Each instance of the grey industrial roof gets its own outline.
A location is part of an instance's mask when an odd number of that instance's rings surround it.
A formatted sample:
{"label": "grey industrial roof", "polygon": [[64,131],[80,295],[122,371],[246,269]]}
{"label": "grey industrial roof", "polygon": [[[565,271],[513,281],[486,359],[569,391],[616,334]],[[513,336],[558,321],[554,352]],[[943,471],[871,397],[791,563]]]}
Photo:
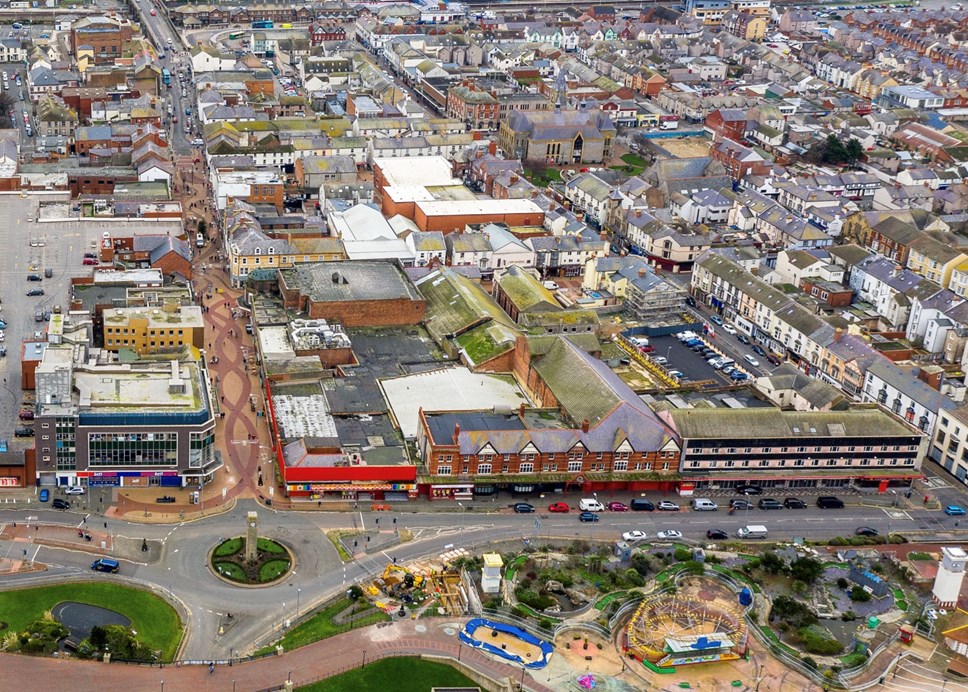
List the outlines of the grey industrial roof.
{"label": "grey industrial roof", "polygon": [[312,264],[302,264],[289,269],[280,270],[279,274],[287,287],[297,289],[314,302],[334,302],[406,299],[421,300],[421,296],[398,264],[384,261],[355,261],[351,262],[324,262]]}

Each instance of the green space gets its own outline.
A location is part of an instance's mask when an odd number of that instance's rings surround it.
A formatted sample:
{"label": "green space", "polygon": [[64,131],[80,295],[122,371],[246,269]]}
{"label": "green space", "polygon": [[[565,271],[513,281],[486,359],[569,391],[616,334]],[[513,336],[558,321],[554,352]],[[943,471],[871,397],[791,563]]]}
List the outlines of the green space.
{"label": "green space", "polygon": [[545,167],[536,167],[536,168],[525,171],[525,175],[535,186],[545,186],[553,182],[562,182],[561,172],[555,168]]}
{"label": "green space", "polygon": [[[365,616],[350,623],[340,624],[335,621],[335,617],[352,605],[357,604],[361,609],[369,605],[368,603],[359,603],[348,598],[342,598],[314,615],[288,632],[277,644],[282,646],[284,650],[289,651],[353,629],[363,627],[380,622],[389,621],[391,617],[384,612],[375,609]],[[275,644],[256,652],[258,655],[274,651]]]}
{"label": "green space", "polygon": [[457,342],[465,351],[470,359],[476,364],[482,363],[510,349],[514,344],[506,343],[498,344],[491,335],[487,327],[483,325],[468,331],[458,337]]}
{"label": "green space", "polygon": [[175,610],[162,599],[145,591],[109,583],[71,583],[26,589],[20,589],[0,592],[0,622],[7,623],[8,629],[15,632],[26,629],[30,624],[44,619],[46,613],[62,602],[71,601],[97,606],[121,613],[131,620],[130,628],[138,633],[138,640],[151,649],[161,651],[161,660],[171,661],[182,635],[182,626]]}
{"label": "green space", "polygon": [[628,596],[628,592],[621,591],[619,592],[615,592],[607,595],[598,601],[594,606],[594,608],[600,611],[605,610],[608,605],[615,600],[622,599]]}
{"label": "green space", "polygon": [[273,581],[287,572],[290,564],[288,559],[278,559],[266,562],[261,565],[259,572],[259,581],[264,583]]}
{"label": "green space", "polygon": [[639,155],[632,153],[626,153],[619,158],[627,165],[621,166],[619,165],[610,167],[614,170],[618,170],[631,176],[636,176],[642,173],[648,165],[647,161]]}
{"label": "green space", "polygon": [[513,581],[517,570],[527,562],[528,556],[526,555],[521,555],[512,560],[507,566],[505,572],[505,579],[509,581]]}
{"label": "green space", "polygon": [[257,547],[259,551],[278,554],[286,554],[285,548],[278,543],[272,540],[261,537],[257,539]]}
{"label": "green space", "polygon": [[362,667],[297,689],[303,692],[355,692],[359,690],[392,690],[396,692],[425,692],[433,687],[442,688],[479,687],[474,682],[449,665],[442,663],[427,661],[415,657],[385,658]]}
{"label": "green space", "polygon": [[243,543],[243,539],[240,537],[238,538],[229,539],[218,546],[215,550],[213,554],[214,557],[224,557],[236,554],[242,549]]}
{"label": "green space", "polygon": [[222,575],[229,579],[240,582],[245,580],[245,574],[241,567],[232,562],[220,561],[216,561],[214,565],[217,571]]}

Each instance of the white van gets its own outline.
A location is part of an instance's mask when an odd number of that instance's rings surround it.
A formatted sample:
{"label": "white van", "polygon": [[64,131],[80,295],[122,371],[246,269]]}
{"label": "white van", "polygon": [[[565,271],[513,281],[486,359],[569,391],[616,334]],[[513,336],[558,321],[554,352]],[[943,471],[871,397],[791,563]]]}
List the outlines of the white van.
{"label": "white van", "polygon": [[695,511],[714,511],[718,510],[718,505],[710,499],[702,498],[695,498],[691,500],[692,509]]}
{"label": "white van", "polygon": [[740,527],[736,533],[737,537],[747,539],[766,538],[768,534],[768,531],[766,527],[762,525],[747,525],[749,526]]}
{"label": "white van", "polygon": [[597,512],[601,512],[605,511],[605,506],[596,499],[590,499],[586,498],[579,501],[579,511]]}
{"label": "white van", "polygon": [[697,334],[691,331],[686,331],[676,334],[677,338],[682,342],[685,342],[695,338],[699,338]]}
{"label": "white van", "polygon": [[204,237],[202,233],[198,232],[196,235],[196,247],[200,248],[204,247],[204,241],[205,243]]}

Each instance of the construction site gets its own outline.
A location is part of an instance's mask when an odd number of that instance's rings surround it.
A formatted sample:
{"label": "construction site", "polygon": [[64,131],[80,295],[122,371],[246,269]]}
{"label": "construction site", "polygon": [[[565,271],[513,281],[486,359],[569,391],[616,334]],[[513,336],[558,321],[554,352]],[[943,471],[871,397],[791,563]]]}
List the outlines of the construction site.
{"label": "construction site", "polygon": [[434,609],[433,615],[459,616],[466,613],[468,601],[467,594],[462,582],[461,570],[452,566],[453,560],[467,554],[462,550],[455,550],[441,555],[437,558],[401,565],[393,561],[388,564],[381,575],[363,587],[365,595],[378,608],[388,613],[409,612],[418,618],[425,610]]}

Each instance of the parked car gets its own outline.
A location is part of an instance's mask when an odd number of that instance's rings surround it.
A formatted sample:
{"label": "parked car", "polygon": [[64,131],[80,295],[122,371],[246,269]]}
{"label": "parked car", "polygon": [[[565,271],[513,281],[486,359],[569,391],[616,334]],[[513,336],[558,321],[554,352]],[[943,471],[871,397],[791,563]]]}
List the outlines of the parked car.
{"label": "parked car", "polygon": [[595,522],[599,521],[599,517],[596,513],[586,511],[579,514],[579,520],[582,522]]}
{"label": "parked car", "polygon": [[754,344],[751,348],[752,348],[753,352],[761,356],[766,356],[766,352],[763,349],[763,348],[758,345]]}
{"label": "parked car", "polygon": [[879,535],[879,532],[875,529],[871,527],[865,526],[860,526],[855,531],[855,535],[861,536],[874,537]]}
{"label": "parked car", "polygon": [[725,540],[728,538],[728,534],[725,531],[717,529],[711,529],[706,532],[707,539],[712,540]]}
{"label": "parked car", "polygon": [[759,509],[764,510],[778,510],[783,508],[783,504],[777,500],[772,498],[763,498],[759,500],[758,505]]}
{"label": "parked car", "polygon": [[731,509],[736,510],[748,510],[753,508],[753,504],[747,500],[739,499],[732,499],[730,502]]}
{"label": "parked car", "polygon": [[65,489],[65,494],[70,495],[81,495],[85,494],[85,488],[82,486],[70,486]]}
{"label": "parked car", "polygon": [[781,359],[774,354],[771,353],[766,356],[768,362],[775,366],[779,366],[782,362]]}
{"label": "parked car", "polygon": [[37,282],[42,281],[42,277],[38,274],[28,274],[27,277],[27,281],[30,282]]}
{"label": "parked car", "polygon": [[806,508],[806,503],[802,500],[798,498],[785,498],[783,502],[784,506],[788,509],[802,509]]}
{"label": "parked car", "polygon": [[34,412],[30,410],[22,410],[19,414],[19,419],[25,421],[34,419]]}
{"label": "parked car", "polygon": [[90,258],[86,257],[82,260],[82,264],[86,266],[94,266],[98,264],[98,260],[95,258]]}
{"label": "parked car", "polygon": [[758,486],[747,484],[745,485],[740,485],[735,488],[736,493],[746,495],[759,495],[763,494],[763,489]]}
{"label": "parked car", "polygon": [[534,513],[535,509],[533,505],[525,502],[521,502],[514,504],[513,508],[516,513]]}
{"label": "parked car", "polygon": [[736,370],[730,373],[731,379],[735,381],[744,381],[748,379],[748,375],[740,371]]}
{"label": "parked car", "polygon": [[42,296],[45,294],[43,289],[37,288],[39,289],[32,289],[25,294],[29,297]]}
{"label": "parked car", "polygon": [[710,317],[710,321],[719,326],[725,325],[722,319],[717,315],[713,315]]}
{"label": "parked car", "polygon": [[740,334],[737,335],[737,340],[741,343],[748,345],[751,343],[749,338],[746,335]]}
{"label": "parked car", "polygon": [[40,490],[39,497],[39,502],[47,502],[50,496],[50,492],[48,488],[44,488]]}
{"label": "parked car", "polygon": [[70,508],[70,503],[67,501],[59,498],[55,498],[52,502],[53,509],[66,510]]}
{"label": "parked car", "polygon": [[630,543],[634,543],[642,541],[646,539],[647,535],[644,531],[638,530],[632,530],[622,534],[622,539],[626,542]]}
{"label": "parked car", "polygon": [[724,324],[722,328],[725,332],[731,335],[737,335],[737,331],[733,325],[729,324]]}
{"label": "parked car", "polygon": [[631,501],[629,508],[634,511],[654,511],[656,508],[654,503],[646,499],[638,498]]}
{"label": "parked car", "polygon": [[946,515],[953,516],[963,516],[966,514],[966,510],[960,506],[956,505],[950,505],[945,507],[944,512]]}
{"label": "parked car", "polygon": [[33,428],[25,427],[17,427],[14,432],[15,437],[35,437],[35,432]]}
{"label": "parked car", "polygon": [[682,538],[682,533],[677,530],[664,530],[666,531],[661,531],[656,534],[657,539],[664,540],[674,540]]}
{"label": "parked car", "polygon": [[611,511],[624,512],[629,510],[628,506],[621,502],[617,501],[607,502],[606,505],[607,509]]}
{"label": "parked car", "polygon": [[564,502],[556,502],[549,505],[548,510],[549,512],[558,513],[566,513],[570,511],[570,508],[568,504]]}
{"label": "parked car", "polygon": [[670,501],[660,501],[657,506],[657,509],[661,511],[680,511],[680,506],[677,504]]}

